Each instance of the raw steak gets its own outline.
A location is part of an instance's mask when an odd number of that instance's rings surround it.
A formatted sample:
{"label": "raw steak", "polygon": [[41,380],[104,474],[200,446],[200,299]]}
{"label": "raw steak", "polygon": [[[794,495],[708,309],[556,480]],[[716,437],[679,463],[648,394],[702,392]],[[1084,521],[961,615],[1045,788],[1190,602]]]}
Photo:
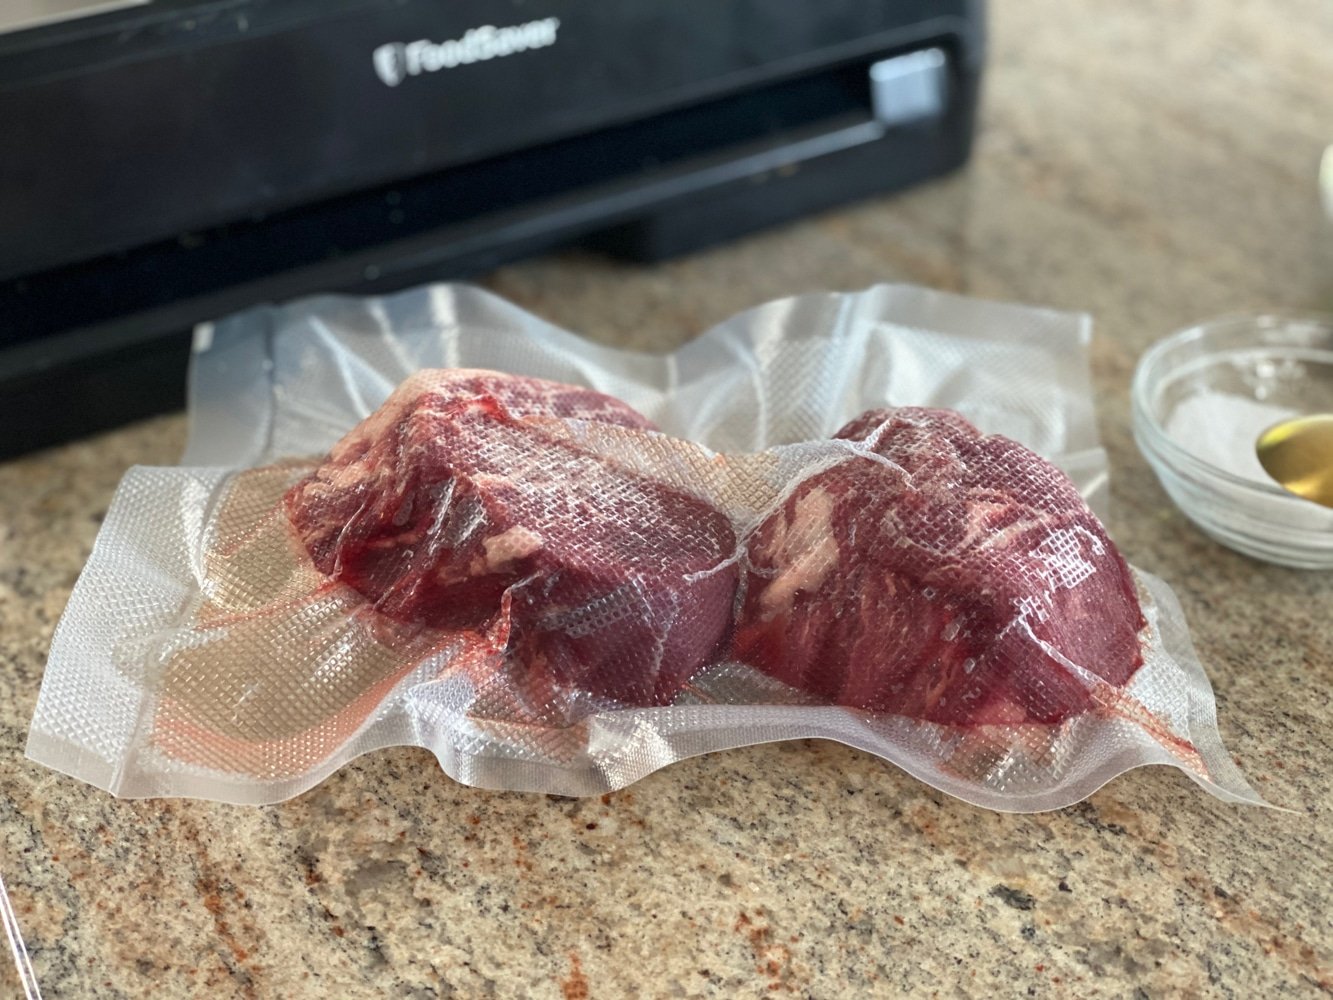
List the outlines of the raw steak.
{"label": "raw steak", "polygon": [[958,726],[1059,721],[1090,708],[1090,688],[1101,682],[1123,686],[1142,662],[1139,633],[1145,625],[1130,570],[1068,478],[1040,457],[1002,436],[983,436],[962,417],[949,411],[908,408],[867,412],[835,435],[862,444],[850,458],[802,482],[753,532],[745,545],[744,597],[734,638],[734,656],[787,683],[836,704]]}
{"label": "raw steak", "polygon": [[734,535],[727,516],[694,496],[621,468],[577,445],[564,417],[645,429],[652,425],[624,404],[593,391],[493,373],[433,372],[411,379],[333,450],[328,460],[284,497],[288,516],[318,569],[358,591],[388,618],[448,630],[473,630],[489,644],[506,670],[635,705],[668,703],[715,650],[728,628],[737,578]]}

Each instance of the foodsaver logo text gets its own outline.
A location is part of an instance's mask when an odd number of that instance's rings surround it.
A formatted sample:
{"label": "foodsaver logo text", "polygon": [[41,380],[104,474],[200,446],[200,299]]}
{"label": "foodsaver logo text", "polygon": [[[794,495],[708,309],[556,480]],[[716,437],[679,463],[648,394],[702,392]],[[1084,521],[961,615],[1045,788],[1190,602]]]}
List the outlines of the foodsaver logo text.
{"label": "foodsaver logo text", "polygon": [[406,78],[546,47],[555,43],[560,22],[555,16],[511,26],[501,27],[485,25],[470,29],[459,38],[436,42],[425,39],[408,42],[392,42],[376,47],[372,56],[376,73],[385,86],[396,87]]}

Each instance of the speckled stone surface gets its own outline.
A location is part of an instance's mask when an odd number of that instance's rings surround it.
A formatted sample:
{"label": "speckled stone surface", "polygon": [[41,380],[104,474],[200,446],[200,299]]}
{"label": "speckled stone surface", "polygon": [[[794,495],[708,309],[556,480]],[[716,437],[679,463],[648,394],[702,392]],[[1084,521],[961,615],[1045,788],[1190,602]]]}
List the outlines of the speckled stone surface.
{"label": "speckled stone surface", "polygon": [[[22,760],[21,750],[50,636],[121,473],[132,463],[174,463],[184,442],[183,419],[172,416],[0,466],[0,860],[46,997],[896,997],[1301,997],[1333,994],[1333,576],[1273,569],[1223,550],[1193,530],[1169,504],[1130,440],[1127,390],[1134,360],[1150,341],[1198,318],[1245,309],[1333,307],[1333,230],[1320,219],[1314,179],[1320,149],[1333,138],[1333,9],[1323,0],[1145,0],[1096,8],[1047,0],[1005,0],[993,10],[993,54],[976,157],[966,172],[900,197],[874,201],[661,267],[641,269],[572,253],[503,269],[486,283],[534,311],[605,342],[670,348],[737,309],[792,292],[895,280],[1094,313],[1101,429],[1115,465],[1113,532],[1130,559],[1176,587],[1216,687],[1224,739],[1259,789],[1291,814],[1221,805],[1170,769],[1134,771],[1074,808],[1031,817],[988,813],[946,798],[863,753],[817,742],[761,746],[683,762],[610,797],[578,801],[469,790],[448,780],[425,751],[390,749],[360,760],[296,801],[260,810],[181,801],[121,802]],[[0,960],[0,996],[18,990],[11,968]]]}

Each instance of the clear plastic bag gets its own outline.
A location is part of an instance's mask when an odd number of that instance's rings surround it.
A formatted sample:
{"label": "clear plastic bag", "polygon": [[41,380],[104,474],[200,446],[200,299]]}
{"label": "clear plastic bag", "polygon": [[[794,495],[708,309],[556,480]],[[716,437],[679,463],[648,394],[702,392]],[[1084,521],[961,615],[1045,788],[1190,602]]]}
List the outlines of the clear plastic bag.
{"label": "clear plastic bag", "polygon": [[[396,743],[430,748],[453,778],[479,786],[574,795],[604,793],[691,754],[778,739],[829,737],[882,756],[946,792],[991,808],[1028,811],[1069,805],[1134,765],[1172,763],[1221,798],[1258,802],[1219,742],[1211,690],[1169,589],[1123,564],[1078,495],[1101,507],[1107,480],[1089,403],[1086,318],[894,286],[778,301],[732,319],[670,356],[633,355],[578,340],[473,287],[437,286],[375,300],[324,299],[242,314],[198,332],[191,384],[191,437],[183,467],[131,469],[120,488],[55,637],[27,749],[32,758],[123,796],[187,795],[258,804],[297,795],[358,754]],[[466,380],[465,368],[493,369],[589,387],[623,401],[662,430],[585,401],[534,405]],[[951,407],[986,432],[1016,439],[1065,471],[1067,480],[942,414],[898,410],[830,440],[849,419],[884,406]],[[907,650],[933,645],[929,665],[851,650],[891,635]],[[391,405],[352,432],[405,381]]]}

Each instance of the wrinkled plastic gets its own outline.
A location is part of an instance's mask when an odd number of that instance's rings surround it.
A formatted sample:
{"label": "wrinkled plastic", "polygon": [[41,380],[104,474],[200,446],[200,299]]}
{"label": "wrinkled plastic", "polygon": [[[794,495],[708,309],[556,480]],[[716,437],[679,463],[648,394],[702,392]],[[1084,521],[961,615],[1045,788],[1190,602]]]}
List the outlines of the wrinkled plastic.
{"label": "wrinkled plastic", "polygon": [[[191,378],[191,440],[181,468],[132,468],[121,485],[54,639],[27,751],[32,758],[122,796],[187,795],[239,802],[277,802],[307,789],[357,754],[394,744],[425,746],[457,781],[488,787],[584,796],[618,788],[685,756],[776,739],[827,737],[876,753],[942,790],[988,808],[1030,812],[1074,803],[1126,768],[1170,763],[1225,800],[1258,801],[1219,743],[1211,690],[1172,594],[1159,580],[1124,567],[1073,487],[1096,508],[1104,502],[1105,460],[1095,438],[1086,370],[1087,319],[896,286],[783,300],[738,316],[669,356],[640,355],[593,346],[477,289],[439,285],[377,300],[324,299],[241,314],[199,332]],[[592,413],[449,412],[449,425],[422,424],[409,404],[351,434],[407,377],[424,368],[489,368],[587,386],[623,401],[662,430]],[[772,631],[804,614],[820,628],[864,594],[858,617],[877,639],[913,580],[910,631],[929,621],[934,675],[907,661],[869,685],[833,662],[860,632],[820,634],[818,653],[795,662]],[[1013,463],[971,449],[971,428],[895,452],[883,428],[830,440],[847,421],[872,408],[911,405],[953,408],[983,430],[1015,438],[1065,471],[997,486]],[[847,470],[871,470],[897,533],[832,542]],[[1123,601],[1135,657],[1108,667],[1096,661],[1097,612],[1071,598],[1090,578],[1118,582],[1095,599]],[[470,463],[412,493],[401,488],[422,452],[451,433]],[[960,455],[949,489],[925,489],[942,447]],[[451,591],[445,552],[485,564]],[[998,528],[943,546],[951,526],[996,518]],[[820,573],[863,574],[840,589],[810,577],[816,556]],[[926,414],[907,427],[908,441],[939,418]],[[782,580],[806,580],[798,609]],[[551,497],[578,500],[556,518]],[[374,556],[358,576],[356,552]]]}

